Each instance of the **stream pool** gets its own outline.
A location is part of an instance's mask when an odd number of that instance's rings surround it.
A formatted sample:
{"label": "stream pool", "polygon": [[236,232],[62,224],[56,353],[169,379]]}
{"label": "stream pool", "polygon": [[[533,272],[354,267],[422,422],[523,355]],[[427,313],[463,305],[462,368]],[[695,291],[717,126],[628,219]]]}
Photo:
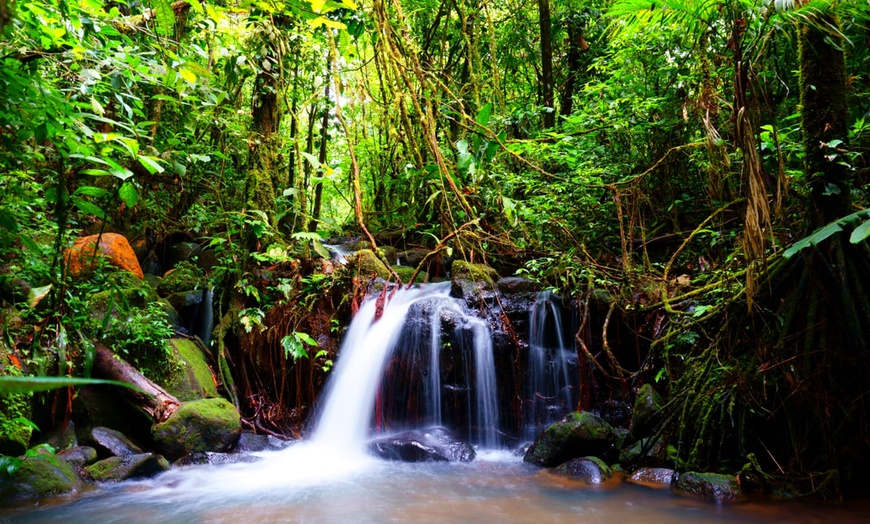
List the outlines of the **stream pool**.
{"label": "stream pool", "polygon": [[869,522],[870,506],[866,501],[837,505],[814,503],[766,501],[719,505],[673,495],[667,490],[657,490],[618,481],[607,487],[590,487],[556,477],[506,452],[484,452],[472,463],[425,463],[413,464],[381,461],[364,456],[340,456],[308,443],[300,443],[282,451],[256,454],[256,461],[218,466],[207,465],[176,468],[153,479],[102,485],[74,497],[28,502],[14,508],[0,509],[0,523],[174,523],[307,522],[315,523],[350,522],[500,522],[590,522],[605,519],[610,522],[820,522]]}

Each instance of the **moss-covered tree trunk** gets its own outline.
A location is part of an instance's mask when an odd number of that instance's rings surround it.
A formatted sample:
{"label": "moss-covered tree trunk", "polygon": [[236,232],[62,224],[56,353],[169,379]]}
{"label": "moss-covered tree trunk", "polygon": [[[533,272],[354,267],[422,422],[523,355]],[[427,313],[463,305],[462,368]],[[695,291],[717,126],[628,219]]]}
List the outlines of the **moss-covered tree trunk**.
{"label": "moss-covered tree trunk", "polygon": [[843,159],[838,153],[838,140],[845,142],[848,134],[846,69],[842,38],[837,38],[830,29],[826,31],[819,28],[825,26],[838,29],[840,25],[838,18],[833,14],[821,15],[814,23],[806,24],[800,29],[800,81],[806,173],[810,180],[810,199],[813,209],[808,221],[810,230],[824,225],[846,214],[848,210],[850,186],[848,167],[841,163]]}

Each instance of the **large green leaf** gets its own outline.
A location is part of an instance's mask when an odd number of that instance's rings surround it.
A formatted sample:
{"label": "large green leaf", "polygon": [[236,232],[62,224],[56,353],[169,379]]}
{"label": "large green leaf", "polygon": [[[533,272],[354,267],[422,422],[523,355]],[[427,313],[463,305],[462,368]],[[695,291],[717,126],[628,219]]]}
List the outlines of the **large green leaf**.
{"label": "large green leaf", "polygon": [[[799,252],[808,247],[817,245],[833,235],[847,228],[854,228],[849,241],[854,244],[862,241],[870,235],[870,209],[864,209],[830,223],[816,230],[806,237],[796,242],[785,251],[782,255],[787,259],[792,257]],[[856,227],[855,226],[861,220],[865,221]]]}
{"label": "large green leaf", "polygon": [[72,386],[99,385],[112,385],[130,388],[136,390],[140,390],[136,386],[118,381],[86,378],[62,377],[49,377],[45,376],[33,377],[24,377],[2,376],[0,379],[0,394],[23,393],[28,393],[45,391]]}

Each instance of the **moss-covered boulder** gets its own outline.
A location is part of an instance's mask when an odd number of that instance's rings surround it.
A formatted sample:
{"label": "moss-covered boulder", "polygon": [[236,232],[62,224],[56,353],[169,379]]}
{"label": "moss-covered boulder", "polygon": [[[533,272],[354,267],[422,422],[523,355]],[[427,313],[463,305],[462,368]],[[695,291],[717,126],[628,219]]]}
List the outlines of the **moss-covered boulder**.
{"label": "moss-covered boulder", "polygon": [[159,384],[171,394],[182,401],[189,401],[207,398],[217,398],[218,394],[212,371],[198,342],[192,339],[173,338],[169,342],[169,348],[179,365],[173,367],[172,372],[167,374]]}
{"label": "moss-covered boulder", "polygon": [[181,262],[174,268],[168,271],[159,281],[157,286],[157,290],[160,295],[165,297],[177,293],[187,293],[207,287],[208,283],[203,272],[200,268],[189,262]]}
{"label": "moss-covered boulder", "polygon": [[170,469],[170,465],[165,457],[153,453],[144,453],[131,455],[110,457],[95,463],[84,469],[93,480],[100,482],[120,481],[135,478],[145,478],[154,476]]}
{"label": "moss-covered boulder", "polygon": [[615,437],[614,429],[605,421],[591,412],[573,412],[558,422],[548,427],[537,437],[524,456],[524,461],[543,467],[553,467],[575,458],[601,455],[610,448]]}
{"label": "moss-covered boulder", "polygon": [[722,474],[710,473],[686,472],[678,475],[671,485],[672,491],[677,494],[719,502],[737,502],[744,498],[736,477]]}
{"label": "moss-covered boulder", "polygon": [[110,275],[107,279],[107,284],[104,291],[92,294],[88,298],[88,302],[92,316],[101,321],[111,308],[113,314],[117,314],[119,307],[128,308],[139,308],[147,306],[150,302],[156,302],[160,299],[155,289],[148,281],[137,278],[128,272],[120,272]]}
{"label": "moss-covered boulder", "polygon": [[599,458],[592,456],[570,460],[558,466],[553,470],[553,474],[588,484],[600,484],[607,481],[613,477],[613,470]]}
{"label": "moss-covered boulder", "polygon": [[660,414],[663,408],[664,403],[662,397],[654,388],[651,384],[647,383],[642,386],[639,390],[633,406],[631,425],[633,433],[637,436],[643,435],[650,431],[660,420]]}
{"label": "moss-covered boulder", "polygon": [[178,410],[164,422],[155,425],[151,430],[157,448],[169,458],[175,459],[193,452],[224,451],[228,449],[234,444],[241,434],[240,415],[234,406],[222,398],[205,399],[182,403]]}
{"label": "moss-covered boulder", "polygon": [[[416,269],[414,267],[406,266],[393,266],[393,270],[397,273],[405,284],[410,283],[410,280],[414,273]],[[424,271],[420,271],[415,279],[414,283],[424,283],[428,281],[428,274]]]}
{"label": "moss-covered boulder", "polygon": [[376,276],[387,280],[391,275],[389,270],[385,264],[369,249],[363,249],[347,257],[347,267],[365,277]]}
{"label": "moss-covered boulder", "polygon": [[79,490],[83,483],[70,464],[47,452],[41,452],[31,456],[22,457],[19,467],[10,474],[4,471],[0,471],[0,501],[7,501],[66,494]]}
{"label": "moss-covered boulder", "polygon": [[496,271],[492,268],[483,264],[475,264],[467,262],[463,260],[457,260],[452,263],[451,270],[452,278],[454,282],[461,281],[468,281],[474,283],[483,284],[489,288],[493,288],[499,277]]}

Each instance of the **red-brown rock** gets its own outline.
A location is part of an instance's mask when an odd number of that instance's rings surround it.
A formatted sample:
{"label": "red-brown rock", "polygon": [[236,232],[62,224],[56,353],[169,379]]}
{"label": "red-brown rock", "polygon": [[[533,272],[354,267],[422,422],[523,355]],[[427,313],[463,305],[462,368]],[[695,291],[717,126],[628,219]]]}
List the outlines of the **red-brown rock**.
{"label": "red-brown rock", "polygon": [[[124,236],[114,233],[104,233],[100,235],[93,235],[77,239],[66,252],[64,257],[68,267],[69,275],[76,276],[91,271],[96,264],[96,257],[100,256],[105,258],[109,264],[132,273],[141,279],[144,275],[137,258],[129,242]],[[95,249],[98,239],[99,243]]]}

